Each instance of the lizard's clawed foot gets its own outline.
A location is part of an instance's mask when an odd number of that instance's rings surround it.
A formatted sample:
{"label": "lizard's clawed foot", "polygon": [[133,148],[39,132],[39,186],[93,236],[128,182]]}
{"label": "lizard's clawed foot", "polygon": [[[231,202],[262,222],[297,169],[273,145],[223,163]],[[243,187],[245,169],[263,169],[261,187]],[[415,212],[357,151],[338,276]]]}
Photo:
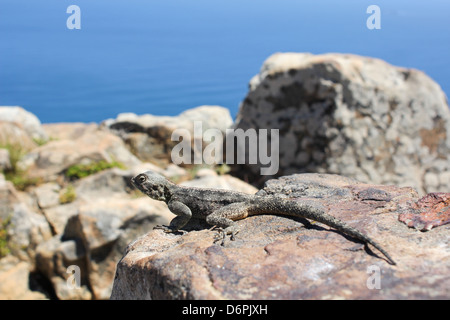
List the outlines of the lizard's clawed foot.
{"label": "lizard's clawed foot", "polygon": [[158,225],[153,228],[154,229],[161,230],[166,233],[179,233],[183,234],[187,233],[186,231],[182,230],[177,230],[171,227],[171,226],[162,225]]}
{"label": "lizard's clawed foot", "polygon": [[214,229],[218,231],[214,238],[214,243],[216,243],[220,241],[220,245],[223,246],[225,241],[226,235],[225,230],[222,228],[217,227],[217,228]]}
{"label": "lizard's clawed foot", "polygon": [[216,235],[214,239],[214,243],[216,243],[219,241],[220,241],[220,245],[223,246],[227,235],[230,235],[230,240],[233,241],[235,240],[235,235],[240,231],[233,228],[228,228],[214,227],[213,229],[217,230],[218,232]]}

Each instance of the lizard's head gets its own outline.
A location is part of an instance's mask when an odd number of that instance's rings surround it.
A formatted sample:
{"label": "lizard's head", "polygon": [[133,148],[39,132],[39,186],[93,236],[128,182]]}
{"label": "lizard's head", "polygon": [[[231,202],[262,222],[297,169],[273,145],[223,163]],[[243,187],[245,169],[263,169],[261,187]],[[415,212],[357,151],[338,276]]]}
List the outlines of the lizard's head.
{"label": "lizard's head", "polygon": [[167,200],[169,188],[174,185],[174,184],[161,175],[151,171],[147,171],[138,175],[131,179],[131,183],[142,192],[151,198],[156,200],[165,201]]}

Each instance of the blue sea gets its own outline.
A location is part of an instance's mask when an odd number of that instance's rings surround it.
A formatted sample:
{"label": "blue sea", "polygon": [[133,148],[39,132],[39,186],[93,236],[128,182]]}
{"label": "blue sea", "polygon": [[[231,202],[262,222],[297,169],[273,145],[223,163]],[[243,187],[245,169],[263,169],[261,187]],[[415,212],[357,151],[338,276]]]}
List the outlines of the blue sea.
{"label": "blue sea", "polygon": [[[19,105],[36,114],[42,122],[99,122],[123,112],[133,112],[138,114],[175,115],[189,108],[205,104],[226,106],[234,117],[247,92],[249,79],[258,73],[263,61],[275,52],[350,53],[381,58],[392,64],[419,69],[425,72],[441,85],[446,94],[450,97],[450,0],[411,1],[401,0],[340,0],[119,0],[0,0],[0,105]],[[381,29],[369,30],[366,26],[368,6],[374,4],[380,7]],[[66,9],[73,4],[80,8],[80,29],[68,29],[66,22],[71,15]]]}

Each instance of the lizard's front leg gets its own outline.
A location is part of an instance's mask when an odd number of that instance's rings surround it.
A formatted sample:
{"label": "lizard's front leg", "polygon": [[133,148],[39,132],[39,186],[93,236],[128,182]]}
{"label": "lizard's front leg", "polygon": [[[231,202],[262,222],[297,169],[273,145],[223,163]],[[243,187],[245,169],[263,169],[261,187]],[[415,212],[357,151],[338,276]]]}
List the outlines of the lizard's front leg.
{"label": "lizard's front leg", "polygon": [[187,224],[192,217],[192,213],[188,206],[187,206],[181,202],[177,201],[169,201],[167,205],[168,205],[169,210],[177,216],[170,222],[169,226],[157,226],[153,229],[161,229],[167,233],[173,233],[177,232]]}
{"label": "lizard's front leg", "polygon": [[234,203],[223,207],[213,212],[206,217],[206,222],[209,224],[217,227],[217,230],[222,234],[215,241],[222,240],[221,244],[223,246],[226,235],[230,235],[230,239],[234,240],[235,236],[239,231],[234,221],[246,218],[248,215],[248,206],[244,202]]}

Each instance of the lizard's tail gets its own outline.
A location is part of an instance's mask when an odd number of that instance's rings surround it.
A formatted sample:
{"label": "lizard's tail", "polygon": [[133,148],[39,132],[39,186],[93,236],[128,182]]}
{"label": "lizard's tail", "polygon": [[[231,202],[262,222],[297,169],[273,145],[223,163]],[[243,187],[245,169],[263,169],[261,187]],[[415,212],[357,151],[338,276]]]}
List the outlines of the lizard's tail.
{"label": "lizard's tail", "polygon": [[364,234],[340,220],[326,213],[322,208],[306,203],[301,203],[291,200],[277,199],[270,197],[263,197],[252,203],[252,207],[249,211],[249,215],[265,213],[270,213],[305,218],[319,222],[331,227],[350,236],[370,244],[382,253],[387,259],[390,264],[397,265],[386,251],[377,243]]}

